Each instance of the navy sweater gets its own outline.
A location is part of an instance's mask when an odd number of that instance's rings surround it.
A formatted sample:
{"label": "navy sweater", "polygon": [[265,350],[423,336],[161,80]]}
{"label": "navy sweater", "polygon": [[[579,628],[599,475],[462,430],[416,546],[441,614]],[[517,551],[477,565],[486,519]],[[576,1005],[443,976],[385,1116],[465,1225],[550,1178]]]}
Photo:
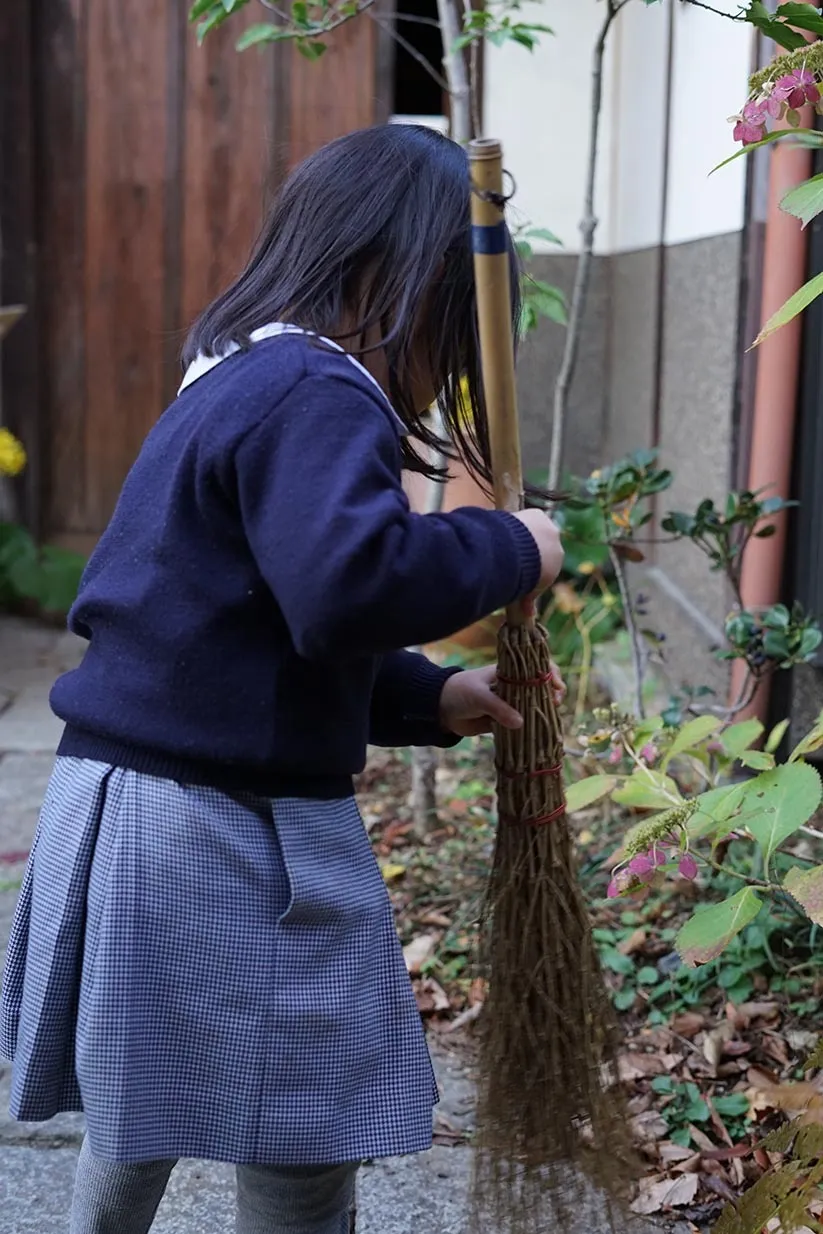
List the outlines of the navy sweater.
{"label": "navy sweater", "polygon": [[443,638],[534,589],[540,572],[535,540],[519,521],[504,513],[469,508],[445,515],[413,515],[401,486],[400,424],[380,392],[347,358],[299,335],[269,339],[231,357],[183,391],[150,433],[121,493],[113,517],[87,567],[69,625],[90,643],[80,667],[60,678],[52,689],[52,708],[67,725],[59,751],[186,782],[281,796],[338,797],[351,792],[351,777],[364,767],[366,744],[451,744],[438,723],[439,697],[448,672],[401,648]]}

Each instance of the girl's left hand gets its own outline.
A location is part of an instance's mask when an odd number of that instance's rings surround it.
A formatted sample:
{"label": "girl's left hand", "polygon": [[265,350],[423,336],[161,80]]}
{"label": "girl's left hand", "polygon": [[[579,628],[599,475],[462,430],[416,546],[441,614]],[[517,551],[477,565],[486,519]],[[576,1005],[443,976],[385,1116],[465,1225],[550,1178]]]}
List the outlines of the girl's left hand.
{"label": "girl's left hand", "polygon": [[[445,730],[462,737],[473,736],[492,731],[493,722],[505,728],[517,729],[522,726],[522,717],[495,693],[496,666],[489,666],[484,668],[460,672],[447,679],[442,691],[440,703],[440,724]],[[556,667],[553,665],[553,691],[556,704],[559,705],[565,695],[565,686]]]}

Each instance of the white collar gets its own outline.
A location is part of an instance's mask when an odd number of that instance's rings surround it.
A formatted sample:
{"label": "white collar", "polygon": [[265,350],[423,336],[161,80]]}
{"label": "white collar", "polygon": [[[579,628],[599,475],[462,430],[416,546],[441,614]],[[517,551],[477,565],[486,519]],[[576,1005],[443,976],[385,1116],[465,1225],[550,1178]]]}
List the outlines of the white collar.
{"label": "white collar", "polygon": [[[343,354],[372,384],[379,392],[404,435],[408,432],[406,426],[394,410],[385,392],[378,382],[362,363],[336,342],[295,325],[273,321],[251,332],[250,338],[253,343],[285,334],[297,334],[310,335],[329,347]],[[190,363],[185,372],[178,394],[214,368],[225,359],[241,349],[236,343],[230,343],[220,356],[207,356],[201,353]]]}

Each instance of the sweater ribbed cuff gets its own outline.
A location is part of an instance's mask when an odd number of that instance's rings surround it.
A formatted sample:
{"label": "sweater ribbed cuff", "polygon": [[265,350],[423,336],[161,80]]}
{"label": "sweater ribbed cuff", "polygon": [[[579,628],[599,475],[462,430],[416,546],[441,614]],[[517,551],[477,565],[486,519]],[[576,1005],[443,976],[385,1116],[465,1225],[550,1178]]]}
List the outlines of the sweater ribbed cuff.
{"label": "sweater ribbed cuff", "polygon": [[510,599],[517,600],[533,594],[537,588],[540,580],[541,560],[537,543],[530,531],[518,518],[507,512],[501,512],[503,517],[515,543],[520,563],[520,578],[517,591]]}
{"label": "sweater ribbed cuff", "polygon": [[405,713],[409,718],[436,725],[439,725],[440,700],[445,683],[449,678],[462,670],[457,666],[445,668],[435,665],[423,655],[419,655],[407,679],[406,685],[409,692]]}

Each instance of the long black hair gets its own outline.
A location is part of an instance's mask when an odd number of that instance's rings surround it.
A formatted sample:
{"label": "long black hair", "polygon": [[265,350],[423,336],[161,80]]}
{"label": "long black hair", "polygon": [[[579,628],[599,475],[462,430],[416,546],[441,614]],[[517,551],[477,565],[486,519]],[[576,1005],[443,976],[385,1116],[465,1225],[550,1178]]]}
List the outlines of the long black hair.
{"label": "long black hair", "polygon": [[[248,349],[252,330],[270,321],[286,321],[327,337],[339,339],[354,356],[382,348],[389,367],[389,397],[411,434],[404,444],[405,465],[432,477],[444,475],[424,456],[431,447],[451,458],[459,457],[486,486],[490,480],[488,428],[482,388],[471,240],[469,167],[465,149],[435,131],[417,125],[383,125],[345,135],[309,157],[292,172],[279,192],[249,264],[237,280],[204,311],[191,330],[183,352],[184,365],[198,354],[219,355],[231,342]],[[450,442],[444,442],[412,400],[412,358],[424,351]],[[514,245],[508,237],[512,274],[512,329],[516,336],[520,315],[519,270]],[[343,323],[356,315],[354,333],[341,334]],[[461,399],[461,377],[466,379],[469,407]],[[366,334],[377,329],[380,341],[366,345]]]}

